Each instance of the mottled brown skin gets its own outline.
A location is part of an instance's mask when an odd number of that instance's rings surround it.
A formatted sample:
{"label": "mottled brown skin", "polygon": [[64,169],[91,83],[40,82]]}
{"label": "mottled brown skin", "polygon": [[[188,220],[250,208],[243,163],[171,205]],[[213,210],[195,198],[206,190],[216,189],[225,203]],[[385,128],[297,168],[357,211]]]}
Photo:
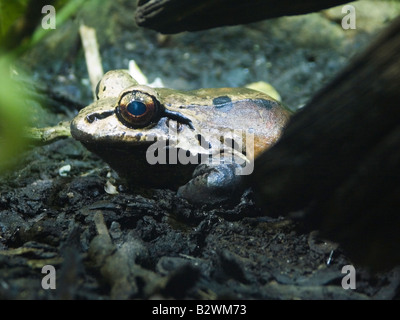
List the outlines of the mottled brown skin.
{"label": "mottled brown skin", "polygon": [[[98,100],[80,111],[71,124],[71,134],[90,150],[100,156],[130,184],[138,186],[164,187],[175,189],[191,182],[190,192],[197,192],[195,185],[203,184],[199,188],[214,190],[210,193],[217,193],[225,187],[215,189],[215,178],[213,186],[203,169],[191,180],[194,170],[200,166],[193,164],[162,164],[150,165],[146,158],[146,149],[156,141],[172,140],[177,136],[177,145],[175,151],[189,152],[193,155],[208,154],[225,158],[240,154],[241,160],[251,161],[262,152],[272,146],[279,138],[283,129],[291,114],[276,101],[264,93],[244,88],[230,88],[200,89],[186,92],[163,88],[151,88],[139,85],[123,69],[106,73],[98,87]],[[162,116],[158,121],[143,128],[130,128],[121,122],[114,111],[122,94],[133,91],[145,92],[155,98],[168,113]],[[245,132],[254,132],[254,150],[246,149]],[[236,144],[235,149],[223,144],[225,153],[221,154],[221,140],[227,137],[234,140]],[[178,113],[184,121],[169,115]],[[185,198],[189,198],[188,192],[181,192]],[[224,180],[223,175],[218,175],[218,180]],[[188,199],[195,203],[203,200]],[[170,131],[171,127],[175,129],[175,133]],[[213,196],[205,194],[206,199]],[[148,141],[149,137],[153,137],[153,141]],[[204,202],[215,202],[204,199]],[[206,140],[207,148],[203,147]],[[219,181],[222,185],[226,182]]]}

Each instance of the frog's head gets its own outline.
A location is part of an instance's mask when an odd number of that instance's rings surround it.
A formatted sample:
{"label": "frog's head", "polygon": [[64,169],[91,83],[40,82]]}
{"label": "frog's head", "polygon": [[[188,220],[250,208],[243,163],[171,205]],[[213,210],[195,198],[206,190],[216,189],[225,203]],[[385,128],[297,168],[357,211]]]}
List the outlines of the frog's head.
{"label": "frog's head", "polygon": [[[101,157],[124,178],[142,184],[174,185],[171,180],[161,181],[162,174],[157,172],[155,168],[147,163],[146,152],[150,146],[157,141],[169,141],[175,138],[175,133],[179,132],[183,145],[191,145],[196,138],[192,121],[177,110],[170,110],[165,107],[157,90],[143,85],[139,85],[125,70],[117,70],[106,73],[98,85],[96,91],[97,100],[90,105],[81,110],[71,123],[71,133],[74,138],[79,141],[88,149]],[[176,178],[176,185],[185,182]],[[149,172],[156,178],[152,181]]]}
{"label": "frog's head", "polygon": [[161,102],[157,90],[147,86],[140,85],[124,70],[116,70],[106,73],[97,86],[96,91],[97,100],[90,105],[80,111],[71,123],[71,135],[90,149],[96,146],[107,145],[108,147],[127,148],[143,145],[147,146],[158,139],[166,139],[169,131],[170,120],[175,120],[192,128],[191,120],[177,112],[166,109]]}

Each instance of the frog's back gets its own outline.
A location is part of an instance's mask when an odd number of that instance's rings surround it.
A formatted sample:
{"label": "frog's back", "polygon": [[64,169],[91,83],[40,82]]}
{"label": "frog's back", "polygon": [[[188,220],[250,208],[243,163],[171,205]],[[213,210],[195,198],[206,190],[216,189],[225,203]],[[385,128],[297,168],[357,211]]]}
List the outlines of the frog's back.
{"label": "frog's back", "polygon": [[245,88],[214,88],[212,89],[201,89],[183,92],[167,89],[163,89],[164,105],[168,108],[177,111],[183,111],[190,114],[194,125],[197,129],[214,130],[222,134],[234,131],[238,132],[241,131],[244,135],[249,133],[254,134],[254,157],[270,147],[277,141],[289,119],[290,115],[290,111],[273,98],[261,92]]}

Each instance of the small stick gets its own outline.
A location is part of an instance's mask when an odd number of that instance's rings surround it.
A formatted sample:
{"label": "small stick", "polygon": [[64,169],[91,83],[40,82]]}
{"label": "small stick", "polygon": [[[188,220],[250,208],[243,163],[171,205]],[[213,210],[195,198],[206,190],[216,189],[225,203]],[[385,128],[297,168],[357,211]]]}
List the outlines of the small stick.
{"label": "small stick", "polygon": [[95,215],[94,216],[94,221],[97,233],[99,234],[97,235],[102,235],[106,236],[111,239],[106,225],[104,221],[104,217],[101,211],[96,211]]}
{"label": "small stick", "polygon": [[98,83],[101,79],[104,73],[101,62],[101,57],[99,52],[95,29],[88,27],[84,25],[81,25],[79,30],[83,47],[85,54],[85,58],[94,98],[96,98],[96,87]]}

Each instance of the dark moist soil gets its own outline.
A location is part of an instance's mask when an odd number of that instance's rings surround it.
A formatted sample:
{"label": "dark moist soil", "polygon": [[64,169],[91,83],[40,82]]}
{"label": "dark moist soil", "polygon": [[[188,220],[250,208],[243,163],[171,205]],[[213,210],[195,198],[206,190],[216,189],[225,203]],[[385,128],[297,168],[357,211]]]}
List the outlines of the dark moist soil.
{"label": "dark moist soil", "polygon": [[[318,233],[306,231],[302,224],[283,217],[273,218],[262,216],[254,201],[250,190],[244,194],[237,205],[229,208],[204,208],[192,206],[169,190],[139,189],[129,193],[122,187],[117,195],[106,194],[105,187],[109,172],[107,165],[72,139],[65,139],[45,146],[29,148],[17,161],[14,170],[2,174],[0,181],[0,299],[137,299],[160,298],[197,299],[398,299],[399,273],[397,269],[374,275],[357,265],[356,290],[342,289],[342,267],[351,263],[338,246],[318,238]],[[54,101],[46,105],[30,100],[35,112],[31,123],[36,126],[55,125],[58,121],[71,119],[80,107],[89,104],[92,98],[77,30],[78,22],[84,20],[86,24],[96,27],[105,70],[127,68],[129,59],[135,59],[150,81],[159,76],[168,88],[191,89],[203,87],[240,86],[262,80],[271,83],[280,93],[284,103],[294,110],[306,103],[318,89],[346,64],[349,58],[368,43],[385,24],[380,24],[372,30],[360,27],[356,32],[343,30],[331,11],[298,17],[278,19],[247,25],[165,37],[148,30],[138,29],[133,22],[134,1],[101,1],[87,1],[78,13],[23,56],[17,68],[24,66],[35,83],[40,83],[48,98],[60,95],[73,102],[63,105]],[[56,270],[56,290],[44,290],[41,285],[43,265],[53,265]],[[64,177],[58,170],[69,164],[71,169]]]}

